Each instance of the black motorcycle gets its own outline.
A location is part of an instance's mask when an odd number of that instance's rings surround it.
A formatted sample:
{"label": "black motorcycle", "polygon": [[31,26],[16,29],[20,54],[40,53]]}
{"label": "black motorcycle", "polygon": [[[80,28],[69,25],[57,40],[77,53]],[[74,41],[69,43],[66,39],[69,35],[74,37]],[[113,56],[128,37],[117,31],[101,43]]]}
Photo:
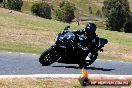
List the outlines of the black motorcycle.
{"label": "black motorcycle", "polygon": [[78,64],[81,68],[84,67],[91,65],[97,58],[98,54],[98,51],[103,51],[102,47],[104,47],[104,45],[108,43],[107,39],[101,38],[99,38],[99,46],[95,47],[97,48],[91,51],[90,49],[89,51],[89,47],[85,47],[83,46],[86,41],[84,37],[79,35],[75,35],[74,33],[67,29],[64,29],[64,31],[59,33],[56,38],[55,40],[55,44],[53,45],[42,53],[39,59],[39,61],[42,65],[43,66],[47,66],[55,62],[61,63],[72,64]]}

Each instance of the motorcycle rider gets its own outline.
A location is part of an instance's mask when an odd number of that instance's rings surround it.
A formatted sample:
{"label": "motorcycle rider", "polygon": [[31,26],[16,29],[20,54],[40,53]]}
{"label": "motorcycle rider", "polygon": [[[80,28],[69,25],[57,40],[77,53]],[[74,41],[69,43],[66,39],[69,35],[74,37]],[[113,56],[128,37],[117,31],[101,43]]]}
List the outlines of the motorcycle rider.
{"label": "motorcycle rider", "polygon": [[[98,55],[98,53],[95,53],[98,51],[99,47],[99,39],[98,35],[94,32],[96,32],[96,28],[97,28],[95,24],[93,23],[89,23],[84,27],[86,28],[78,30],[71,32],[76,35],[81,36],[86,40],[82,45],[82,47],[83,47],[85,48],[80,48],[79,52],[80,51],[79,53],[83,53],[79,55],[81,56],[79,57],[84,57],[81,59],[85,58],[86,55],[87,57],[88,55],[89,60],[95,61],[96,60],[92,58],[99,56]],[[87,55],[86,54],[85,52],[89,52],[89,54]],[[103,51],[102,49],[101,51]]]}
{"label": "motorcycle rider", "polygon": [[82,35],[85,39],[86,41],[84,45],[83,43],[84,46],[88,48],[91,52],[95,52],[93,51],[97,49],[95,48],[98,48],[99,44],[99,38],[97,34],[95,32],[97,27],[96,26],[94,23],[88,23],[84,29],[76,30],[78,31],[73,31],[73,34],[78,35]]}

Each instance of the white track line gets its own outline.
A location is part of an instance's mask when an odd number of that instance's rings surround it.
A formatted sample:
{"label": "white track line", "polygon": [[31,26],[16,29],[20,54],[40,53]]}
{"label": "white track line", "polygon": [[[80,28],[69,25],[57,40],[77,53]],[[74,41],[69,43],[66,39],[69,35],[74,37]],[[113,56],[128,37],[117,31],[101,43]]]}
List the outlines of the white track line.
{"label": "white track line", "polygon": [[14,52],[8,52],[6,53],[13,54],[14,53],[23,55],[25,54],[34,55],[32,56],[36,56],[39,55],[34,53],[32,54],[28,53],[24,53]]}
{"label": "white track line", "polygon": [[10,54],[13,52],[6,52]]}
{"label": "white track line", "polygon": [[[32,75],[0,75],[0,78],[4,78],[2,79],[7,78],[34,78],[39,79],[54,78],[71,78],[69,79],[74,78],[79,78],[83,76],[80,74],[34,74]],[[91,79],[128,79],[132,80],[132,75],[113,75],[99,74],[90,74],[87,76]]]}

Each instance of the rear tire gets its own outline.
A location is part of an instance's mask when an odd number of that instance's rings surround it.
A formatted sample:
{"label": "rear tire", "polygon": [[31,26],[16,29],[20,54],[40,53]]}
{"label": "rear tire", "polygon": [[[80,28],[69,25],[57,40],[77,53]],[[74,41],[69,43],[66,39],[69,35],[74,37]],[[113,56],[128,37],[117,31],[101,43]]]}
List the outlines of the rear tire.
{"label": "rear tire", "polygon": [[55,50],[56,49],[49,48],[48,50],[44,51],[41,55],[39,59],[39,61],[42,65],[43,66],[47,66],[55,62],[56,61],[58,61],[56,60],[60,58],[57,58],[57,54]]}

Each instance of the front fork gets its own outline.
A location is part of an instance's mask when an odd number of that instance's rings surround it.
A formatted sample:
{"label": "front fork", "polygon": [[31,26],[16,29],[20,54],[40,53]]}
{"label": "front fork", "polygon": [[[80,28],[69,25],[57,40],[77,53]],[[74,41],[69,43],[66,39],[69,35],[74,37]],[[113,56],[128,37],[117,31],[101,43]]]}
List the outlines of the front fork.
{"label": "front fork", "polygon": [[59,58],[61,58],[66,55],[64,55],[65,53],[65,51],[66,47],[62,47],[58,45],[57,46],[56,44],[51,46],[53,50],[54,48],[55,50],[56,51]]}

